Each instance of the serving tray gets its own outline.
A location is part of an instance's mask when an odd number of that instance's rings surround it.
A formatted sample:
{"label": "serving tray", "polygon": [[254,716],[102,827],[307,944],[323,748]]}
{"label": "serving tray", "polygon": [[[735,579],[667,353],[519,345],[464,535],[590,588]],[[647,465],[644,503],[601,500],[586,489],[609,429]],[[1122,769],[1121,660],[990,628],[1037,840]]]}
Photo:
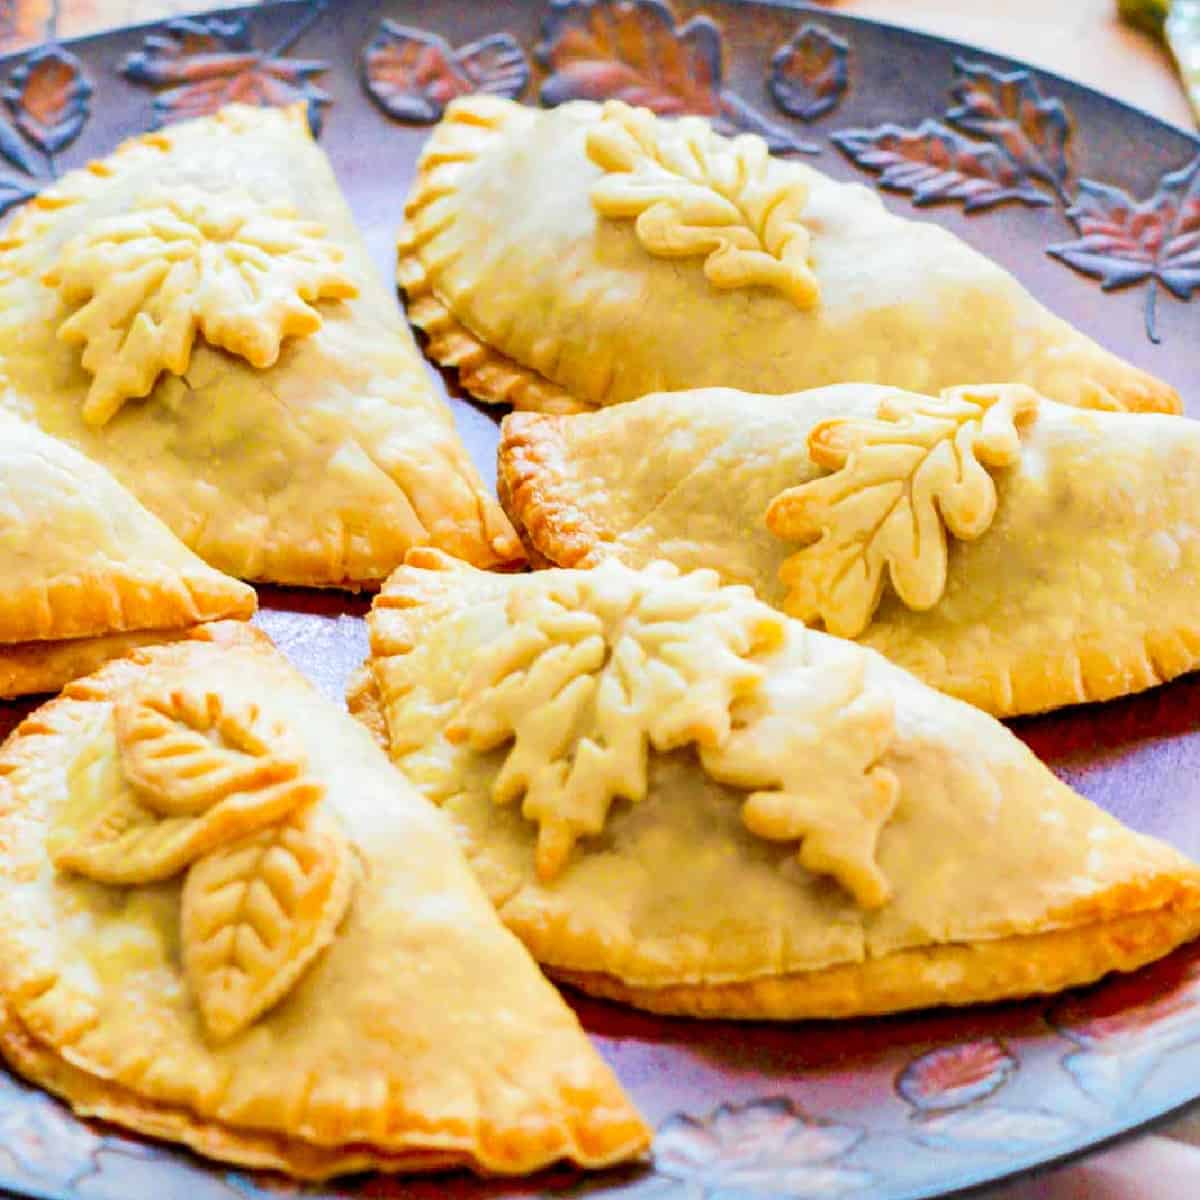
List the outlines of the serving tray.
{"label": "serving tray", "polygon": [[[383,273],[392,275],[394,234],[420,145],[450,98],[481,90],[543,104],[616,96],[668,113],[703,112],[726,131],[757,131],[780,153],[804,156],[832,175],[884,189],[888,203],[944,224],[1004,264],[1049,305],[1120,354],[1166,378],[1200,405],[1200,285],[1200,145],[1181,132],[1068,81],[948,42],[779,0],[333,0],[291,0],[60,43],[49,20],[46,41],[0,60],[0,214],[13,209],[64,170],[107,152],[120,138],[236,100],[273,104],[304,101]],[[470,1199],[555,1196],[728,1200],[744,1197],[853,1197],[892,1200],[941,1195],[1064,1156],[1131,1129],[1200,1096],[1200,947],[1187,948],[1144,972],[1051,1000],[874,1020],[770,1027],[669,1020],[569,996],[598,1046],[658,1131],[652,1164],[589,1177],[565,1168],[521,1183],[448,1176],[413,1181],[370,1176],[313,1188],[204,1163],[188,1154],[75,1119],[65,1107],[0,1070],[0,1188],[30,1196],[210,1200],[291,1195]],[[1125,700],[1015,723],[1014,728],[1061,776],[1123,820],[1200,858],[1200,677]],[[335,698],[366,651],[363,598],[263,587],[258,622],[321,688]],[[497,416],[462,398],[451,378],[437,378],[485,475],[492,476]],[[0,733],[7,733],[33,705],[0,704]]]}

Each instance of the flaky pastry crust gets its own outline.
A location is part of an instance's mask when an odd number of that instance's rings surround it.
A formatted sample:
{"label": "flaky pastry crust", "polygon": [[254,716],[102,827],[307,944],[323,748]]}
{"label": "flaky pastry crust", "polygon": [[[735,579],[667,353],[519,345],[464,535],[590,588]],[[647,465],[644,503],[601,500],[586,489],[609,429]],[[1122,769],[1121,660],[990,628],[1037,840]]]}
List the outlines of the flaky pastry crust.
{"label": "flaky pastry crust", "polygon": [[[645,148],[676,136],[625,105],[576,102],[544,113],[486,95],[454,101],[423,151],[399,238],[399,280],[409,297],[411,320],[427,332],[429,356],[458,370],[463,385],[480,399],[548,412],[583,411],[663,390],[729,385],[776,395],[852,379],[922,390],[999,379],[1030,384],[1053,399],[1083,407],[1176,412],[1182,407],[1174,389],[1120,360],[1043,308],[1003,270],[938,227],[889,215],[876,194],[860,186],[838,184],[801,163],[773,159],[762,179],[745,139],[719,139],[693,121],[693,154],[670,146],[652,167],[615,146],[632,125]],[[717,162],[738,155],[748,158],[736,171]],[[863,287],[862,262],[871,262],[870,288]]]}
{"label": "flaky pastry crust", "polygon": [[[327,161],[311,137],[303,106],[284,110],[232,105],[220,113],[129,140],[107,158],[64,176],[19,212],[0,245],[0,403],[101,462],[205,560],[241,578],[313,586],[374,588],[413,546],[432,544],[486,568],[520,562],[520,544],[470,461],[446,406],[435,397],[412,335],[373,266]],[[146,235],[202,247],[151,287],[144,277],[167,252],[126,263],[140,243],[128,236],[145,225]],[[126,290],[103,269],[110,259],[146,292],[138,316],[154,334],[122,339]],[[255,261],[258,295],[240,295],[238,263],[244,255]],[[309,269],[319,251],[322,270]]]}
{"label": "flaky pastry crust", "polygon": [[[545,722],[526,727],[515,716],[544,684],[567,696],[560,670],[568,659],[587,678],[578,621],[559,629],[552,600],[570,581],[589,582],[605,605],[625,605],[622,581],[672,577],[660,563],[635,573],[606,562],[584,572],[557,570],[521,579],[478,573],[433,551],[416,552],[379,595],[370,616],[371,672],[355,677],[350,698],[352,712],[387,739],[393,761],[451,816],[471,863],[502,918],[553,975],[587,990],[663,1012],[768,1019],[833,1017],[943,1004],[966,1004],[1055,991],[1159,958],[1200,930],[1200,871],[1165,845],[1131,832],[1059,782],[1005,729],[986,715],[932,691],[869,651],[789,623],[778,647],[740,642],[760,681],[731,705],[735,723],[723,734],[707,715],[668,749],[651,739],[643,765],[631,727],[555,700],[535,710]],[[553,800],[558,771],[580,771],[589,788],[614,771],[622,745],[630,753],[619,799],[579,837],[564,868],[548,880],[539,874],[538,827],[578,810]],[[689,680],[682,694],[722,704],[720,682],[732,668],[703,638],[695,644],[711,678],[688,674],[693,622],[667,588],[657,602],[672,624],[663,660]],[[606,634],[623,673],[624,702],[635,717],[643,665],[615,634]],[[474,746],[454,733],[462,712],[477,730],[486,710],[502,723]],[[560,741],[560,727],[576,739],[604,729],[593,748]],[[507,792],[518,772],[527,789],[523,808]],[[584,614],[598,602],[580,595]]]}
{"label": "flaky pastry crust", "polygon": [[[1192,424],[1163,416],[1080,411],[1042,399],[1020,429],[1018,454],[1007,466],[993,467],[995,503],[985,528],[968,540],[951,536],[942,587],[933,605],[914,609],[885,585],[877,609],[856,636],[925,682],[1000,717],[1119,697],[1157,685],[1200,666],[1200,624],[1193,613],[1192,580],[1200,565],[1200,526],[1195,499],[1200,478],[1200,441]],[[869,385],[843,385],[780,398],[723,390],[652,396],[602,412],[566,418],[518,412],[505,419],[498,455],[498,488],[503,503],[535,564],[590,568],[612,556],[634,567],[663,556],[686,568],[711,567],[729,582],[751,584],[766,601],[786,610],[790,588],[780,574],[791,568],[802,581],[813,550],[787,536],[786,519],[771,527],[771,513],[784,511],[785,500],[842,478],[811,442],[877,426],[880,407],[925,404],[923,398]],[[1015,389],[1000,386],[963,391],[1006,393]]]}
{"label": "flaky pastry crust", "polygon": [[[225,624],[207,627],[188,641],[138,652],[75,684],[24,722],[0,752],[0,887],[17,917],[0,932],[0,1049],[15,1068],[88,1113],[238,1164],[273,1167],[313,1180],[368,1167],[410,1172],[463,1165],[485,1174],[524,1174],[563,1158],[594,1167],[638,1156],[648,1143],[648,1131],[560,998],[497,919],[463,861],[443,817],[408,789],[359,727],[319,697],[257,633]],[[162,830],[123,822],[107,832],[150,830],[145,853],[175,853],[166,830],[236,802],[247,822],[189,846],[181,877],[119,888],[52,867],[46,856],[90,831],[89,819],[110,799],[160,801],[171,762],[202,785],[185,793],[183,816],[161,816]],[[121,772],[123,754],[140,763],[150,747],[113,723],[112,708],[121,698],[172,695],[238,697],[223,708],[185,698],[154,710],[214,736],[209,748],[167,757],[143,794]],[[255,752],[256,734],[282,724],[303,739],[304,767],[287,741],[287,758],[309,787],[290,811],[254,810],[225,786],[277,787],[237,756]],[[268,932],[260,950],[251,938],[236,955],[220,930],[234,919]],[[252,881],[257,899],[231,904],[232,886]],[[212,750],[211,770],[191,760]],[[269,846],[274,829],[284,854]],[[264,886],[276,899],[264,909]]]}

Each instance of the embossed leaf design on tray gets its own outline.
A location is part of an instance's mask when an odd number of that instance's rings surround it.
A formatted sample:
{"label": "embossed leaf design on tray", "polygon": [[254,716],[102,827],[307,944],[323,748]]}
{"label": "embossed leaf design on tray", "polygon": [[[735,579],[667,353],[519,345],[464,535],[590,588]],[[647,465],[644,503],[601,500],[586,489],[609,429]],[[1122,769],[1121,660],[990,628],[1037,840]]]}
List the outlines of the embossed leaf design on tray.
{"label": "embossed leaf design on tray", "polygon": [[137,210],[102,220],[65,246],[55,268],[44,278],[77,308],[60,326],[59,339],[83,346],[82,365],[94,376],[82,412],[89,425],[103,426],[130,399],[148,395],[163,370],[182,375],[188,368],[196,334],[262,368],[276,362],[284,337],[310,335],[322,326],[321,314],[313,305],[317,300],[354,297],[358,289],[342,266],[343,249],[325,238],[323,226],[301,220],[286,206],[267,208],[246,194],[177,187],[168,195],[150,195]]}
{"label": "embossed leaf design on tray", "polygon": [[492,789],[496,803],[507,804],[524,795],[522,814],[539,825],[535,865],[544,880],[562,871],[578,837],[602,831],[611,804],[618,796],[636,802],[646,795],[648,746],[667,751],[689,743],[716,745],[729,733],[731,706],[758,686],[763,674],[753,657],[782,638],[782,621],[745,588],[720,588],[715,572],[699,571],[683,576],[661,564],[651,573],[636,573],[611,560],[593,570],[564,578],[534,577],[513,589],[508,606],[509,627],[479,658],[460,689],[460,709],[447,729],[447,738],[482,752],[513,742]]}
{"label": "embossed leaf design on tray", "polygon": [[1145,304],[1146,331],[1152,341],[1159,342],[1156,326],[1156,286],[1161,282],[1174,296],[1187,301],[1200,286],[1200,156],[1187,165],[1164,176],[1157,191],[1145,201],[1137,202],[1121,189],[1084,179],[1068,215],[1080,235],[1077,240],[1050,247],[1048,252],[1077,270],[1099,280],[1105,291],[1150,281]]}
{"label": "embossed leaf design on tray", "polygon": [[[323,109],[332,101],[315,80],[328,68],[324,62],[283,58],[283,47],[263,51],[253,46],[246,18],[185,18],[174,20],[147,35],[140,51],[130,54],[120,66],[121,73],[132,82],[161,88],[153,103],[153,124],[155,128],[172,121],[211,114],[225,105],[236,102],[266,106],[280,106],[305,101],[313,134],[319,134]],[[294,41],[323,6],[317,6],[284,41],[284,46]]]}
{"label": "embossed leaf design on tray", "polygon": [[841,100],[848,87],[849,44],[822,26],[806,23],[788,43],[780,47],[772,57],[768,85],[773,98],[783,111],[802,120],[813,121],[833,110]]}
{"label": "embossed leaf design on tray", "polygon": [[350,904],[357,868],[350,846],[334,817],[311,805],[292,812],[286,820],[212,852],[193,865],[183,886],[181,916],[182,953],[187,978],[209,1031],[218,1038],[228,1038],[241,1031],[287,994],[320,952],[330,944]]}
{"label": "embossed leaf design on tray", "polygon": [[705,256],[704,275],[715,288],[730,289],[756,285],[777,288],[801,307],[810,308],[819,300],[818,282],[808,263],[810,233],[799,217],[808,201],[808,186],[770,158],[765,143],[754,137],[721,138],[702,120],[687,117],[668,123],[643,110],[613,100],[605,106],[603,119],[588,131],[587,153],[607,174],[592,187],[592,201],[599,213],[612,218],[636,218],[637,238],[652,255],[670,258]]}
{"label": "embossed leaf design on tray", "polygon": [[[80,133],[89,115],[92,88],[77,57],[58,45],[52,44],[31,52],[11,75],[3,93],[5,103],[20,130],[30,142],[47,155],[53,155],[69,146]],[[12,154],[12,146],[4,155],[14,161]],[[18,161],[22,169],[29,170],[25,163]]]}
{"label": "embossed leaf design on tray", "polygon": [[721,133],[754,132],[763,137],[774,152],[817,152],[817,147],[797,141],[788,130],[770,121],[723,84],[721,32],[714,20],[700,14],[681,26],[665,0],[552,0],[535,55],[548,74],[540,90],[541,103],[552,106],[574,99],[616,99],[669,116],[689,113],[708,117]]}
{"label": "embossed leaf design on tray", "polygon": [[455,49],[442,37],[385,19],[363,53],[364,83],[369,94],[388,115],[400,120],[430,123],[440,119],[448,102],[460,96],[480,92],[514,99],[520,96],[529,82],[529,65],[521,46],[508,33],[498,33]]}
{"label": "embossed leaf design on tray", "polygon": [[850,418],[820,422],[809,435],[809,453],[814,462],[834,473],[785,491],[772,502],[767,514],[767,526],[779,537],[805,544],[783,564],[779,577],[790,590],[784,602],[788,612],[807,621],[820,618],[829,632],[852,639],[864,632],[880,602],[886,572],[899,599],[915,611],[933,607],[944,593],[948,563],[947,530],[963,540],[978,537],[989,528],[997,505],[996,487],[987,470],[1012,465],[1020,454],[1019,430],[1036,412],[1036,396],[1029,388],[1014,386],[948,389],[937,399],[898,394],[881,402],[877,420]]}
{"label": "embossed leaf design on tray", "polygon": [[952,91],[959,104],[948,112],[947,119],[962,129],[987,139],[1002,149],[1022,172],[1046,183],[1062,197],[1070,174],[1068,155],[1071,127],[1065,108],[1058,99],[1044,97],[1034,76],[1026,69],[1004,73],[982,64],[956,59],[955,64],[956,80]]}
{"label": "embossed leaf design on tray", "polygon": [[809,1117],[792,1100],[780,1097],[722,1105],[706,1116],[679,1115],[668,1119],[658,1130],[654,1144],[655,1165],[659,1174],[696,1188],[699,1196],[835,1196],[871,1183],[869,1173],[840,1163],[865,1137],[859,1129]]}
{"label": "embossed leaf design on tray", "polygon": [[742,819],[752,834],[773,841],[801,841],[799,860],[808,871],[832,876],[866,909],[880,908],[891,896],[891,886],[875,860],[877,840],[899,801],[899,782],[892,771],[877,764],[894,740],[894,710],[886,692],[865,688],[865,666],[861,659],[852,663],[793,670],[786,678],[769,680],[761,694],[737,707],[735,728],[719,746],[701,748],[701,763],[714,779],[752,792],[743,805]]}
{"label": "embossed leaf design on tray", "polygon": [[998,147],[968,140],[938,121],[929,118],[912,130],[888,123],[872,129],[845,130],[831,135],[831,140],[859,166],[879,174],[881,187],[911,195],[915,204],[924,205],[946,201],[961,202],[966,212],[986,209],[1007,201],[1018,201],[1031,206],[1045,206],[1053,200],[1031,182]]}
{"label": "embossed leaf design on tray", "polygon": [[939,1111],[952,1109],[984,1099],[996,1093],[1017,1070],[1018,1063],[1013,1054],[994,1037],[939,1047],[922,1055],[909,1064],[897,1077],[896,1088],[901,1096],[920,1111]]}

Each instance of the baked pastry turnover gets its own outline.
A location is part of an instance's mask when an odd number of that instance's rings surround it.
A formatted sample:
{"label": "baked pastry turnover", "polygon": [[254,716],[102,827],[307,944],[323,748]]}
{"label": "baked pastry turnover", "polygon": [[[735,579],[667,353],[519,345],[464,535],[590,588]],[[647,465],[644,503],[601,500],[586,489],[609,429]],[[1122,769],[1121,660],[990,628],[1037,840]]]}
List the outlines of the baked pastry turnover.
{"label": "baked pastry turnover", "polygon": [[230,617],[249,618],[257,606],[253,589],[214,570],[194,555],[103,468],[32,426],[0,413],[0,697],[51,691],[144,643],[176,639],[198,623]]}
{"label": "baked pastry turnover", "polygon": [[634,570],[611,558],[590,570],[550,570],[524,576],[489,575],[432,551],[415,551],[377,597],[370,620],[372,658],[354,688],[352,707],[385,736],[393,760],[416,786],[449,814],[478,876],[503,919],[553,974],[591,992],[662,1012],[753,1018],[835,1017],[1051,992],[1158,958],[1200,931],[1200,870],[1169,847],[1129,830],[1060,782],[994,718],[930,689],[871,651],[808,629],[705,570],[682,574],[665,562]]}
{"label": "baked pastry turnover", "polygon": [[656,391],[720,385],[776,395],[853,380],[924,391],[997,380],[1026,383],[1052,399],[1088,408],[1180,411],[1175,390],[1117,358],[1039,304],[1012,276],[946,230],[889,213],[873,190],[834,181],[803,163],[770,157],[760,137],[720,137],[703,118],[662,119],[617,101],[569,103],[545,112],[486,95],[454,100],[423,151],[399,243],[399,280],[408,293],[410,319],[428,334],[428,352],[440,363],[457,367],[463,385],[478,398],[541,411],[575,411],[622,402]]}
{"label": "baked pastry turnover", "polygon": [[874,648],[931,685],[1003,717],[1135,692],[1200,667],[1195,581],[1200,573],[1200,425],[1160,415],[1093,412],[1053,403],[1018,385],[962,387],[928,397],[870,385],[843,385],[782,397],[717,390],[653,396],[601,412],[565,418],[523,413],[506,418],[499,455],[500,495],[538,563],[588,568],[612,556],[636,568],[662,556],[685,568],[710,567],[792,615]]}
{"label": "baked pastry turnover", "polygon": [[356,587],[377,585],[415,545],[434,545],[488,568],[520,557],[519,544],[465,453],[448,410],[435,397],[418,351],[394,300],[377,277],[326,159],[308,132],[303,106],[284,110],[232,106],[215,115],[127,141],[111,157],[70,173],[26,206],[0,243],[0,402],[105,465],[204,560],[238,577],[281,583]]}
{"label": "baked pastry turnover", "polygon": [[201,638],[141,651],[80,682],[26,720],[0,753],[0,1049],[16,1070],[69,1101],[77,1112],[185,1144],[212,1157],[312,1178],[371,1168],[410,1172],[463,1165],[487,1173],[525,1173],[564,1157],[596,1167],[639,1154],[649,1134],[565,1004],[496,915],[469,871],[445,818],[403,782],[361,727],[322,698],[253,630],[216,624]]}

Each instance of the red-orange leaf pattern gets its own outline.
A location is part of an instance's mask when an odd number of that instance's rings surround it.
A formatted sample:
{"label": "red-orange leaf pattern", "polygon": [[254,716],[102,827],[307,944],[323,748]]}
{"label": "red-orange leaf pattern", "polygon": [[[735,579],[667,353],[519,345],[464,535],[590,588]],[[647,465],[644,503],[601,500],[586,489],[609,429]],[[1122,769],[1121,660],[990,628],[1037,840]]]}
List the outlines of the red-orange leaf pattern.
{"label": "red-orange leaf pattern", "polygon": [[314,133],[319,132],[322,110],[332,99],[316,84],[315,77],[327,69],[325,63],[290,59],[254,47],[244,18],[228,20],[187,18],[168,22],[161,31],[147,34],[141,50],[128,56],[119,69],[132,82],[165,88],[154,98],[154,127],[173,121],[212,114],[226,104],[237,102],[262,106],[284,106],[301,100],[307,104],[309,121]]}
{"label": "red-orange leaf pattern", "polygon": [[680,25],[665,0],[552,0],[535,56],[548,73],[540,92],[541,103],[551,107],[575,99],[620,99],[631,105],[647,107],[659,115],[697,114],[709,117],[720,133],[754,132],[763,137],[774,152],[816,152],[817,148],[798,141],[786,129],[773,123],[723,85],[721,33],[716,23],[706,16],[697,16]]}
{"label": "red-orange leaf pattern", "polygon": [[6,105],[24,136],[45,154],[52,155],[67,147],[79,134],[89,115],[92,86],[85,76],[79,61],[74,55],[53,43],[31,53],[11,75],[3,94]]}
{"label": "red-orange leaf pattern", "polygon": [[871,129],[846,130],[832,135],[833,142],[859,166],[880,174],[880,186],[912,195],[914,204],[924,205],[945,201],[961,202],[966,212],[981,210],[1006,201],[1019,201],[1034,207],[1051,203],[1049,197],[1037,188],[994,145],[972,142],[939,122],[928,119],[915,129],[906,129],[890,123]]}

